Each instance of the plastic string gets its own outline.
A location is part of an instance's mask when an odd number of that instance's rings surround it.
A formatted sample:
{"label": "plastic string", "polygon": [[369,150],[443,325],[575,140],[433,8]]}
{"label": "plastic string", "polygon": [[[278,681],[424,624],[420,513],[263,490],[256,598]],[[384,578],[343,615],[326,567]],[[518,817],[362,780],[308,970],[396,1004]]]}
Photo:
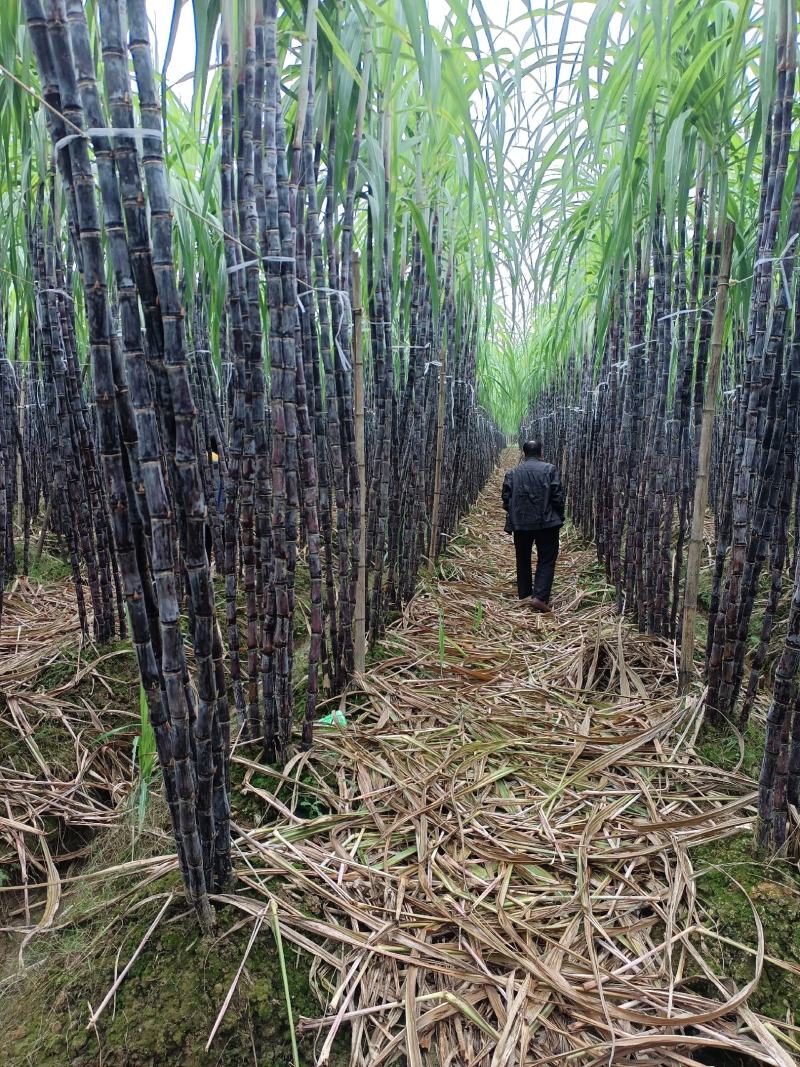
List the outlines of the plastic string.
{"label": "plastic string", "polygon": [[226,361],[222,364],[226,369],[224,393],[227,395],[230,384],[233,374],[233,361]]}
{"label": "plastic string", "polygon": [[[782,282],[787,300],[788,309],[793,309],[794,304],[790,293],[789,284],[784,263],[784,259],[800,235],[796,232],[787,242],[782,251],[778,256],[766,257],[761,257],[754,262],[754,268],[770,263],[779,263],[781,271]],[[728,285],[733,286],[743,283],[756,277],[758,271],[754,270],[752,274],[740,279],[731,279]]]}
{"label": "plastic string", "polygon": [[0,358],[6,363],[7,363],[10,369],[15,388],[18,390],[19,388],[15,366],[4,352]]}
{"label": "plastic string", "polygon": [[351,371],[351,365],[341,343],[341,336],[342,324],[348,319],[352,317],[352,308],[349,293],[343,290],[325,286],[315,287],[316,288],[307,287],[308,291],[336,297],[340,305],[341,313],[333,339],[335,347],[344,370],[348,373]]}
{"label": "plastic string", "polygon": [[[305,287],[302,295],[298,292],[296,299],[301,313],[305,314],[306,309],[301,297],[310,294],[315,293],[335,296],[340,303],[342,314],[333,339],[335,347],[342,365],[346,372],[350,372],[351,366],[342,346],[340,336],[345,316],[352,315],[352,311],[349,294],[345,290],[324,286],[309,286],[298,278],[296,283]],[[296,264],[296,257],[290,256],[276,256],[267,255],[249,259],[225,269],[227,274],[233,274],[252,266],[257,266],[263,263],[285,263]],[[230,236],[223,231],[225,238]],[[246,246],[240,245],[246,250]]]}
{"label": "plastic string", "polygon": [[[42,379],[35,379],[35,387],[32,392],[33,398],[24,405],[26,410],[30,410],[34,408],[38,410],[42,410],[44,402],[44,394],[45,384]],[[30,379],[26,379],[29,386],[32,384]],[[29,396],[31,395],[29,388]]]}
{"label": "plastic string", "polygon": [[474,387],[471,381],[464,379],[454,379],[452,376],[448,375],[447,378],[452,381],[454,386],[457,385],[462,385],[467,386],[470,390],[473,403],[474,405],[474,395],[475,397]]}
{"label": "plastic string", "polygon": [[72,294],[63,288],[51,287],[37,289],[37,293],[53,293],[61,295],[68,299],[74,303],[74,298]]}
{"label": "plastic string", "polygon": [[[213,359],[209,361],[211,368],[215,381],[218,393],[222,392],[221,391],[220,380],[216,365],[215,365]],[[197,350],[197,352],[202,352],[210,354],[210,350]]]}
{"label": "plastic string", "polygon": [[699,314],[701,315],[706,314],[713,318],[713,312],[704,306],[698,306],[700,307],[681,310],[660,316],[656,321],[659,322],[676,318],[684,315]]}
{"label": "plastic string", "polygon": [[259,265],[263,262],[272,263],[287,263],[296,264],[296,257],[272,256],[261,256],[263,257],[253,258],[234,265],[231,267],[226,268],[226,274],[232,274],[245,269],[251,266]]}
{"label": "plastic string", "polygon": [[[782,256],[777,258],[757,260],[755,266],[768,262],[775,262],[779,263],[781,277],[788,308],[793,310],[793,300],[790,291],[790,289],[782,254]],[[795,234],[795,238],[799,235]],[[787,250],[789,246],[787,243]]]}
{"label": "plastic string", "polygon": [[110,137],[130,137],[137,140],[137,145],[143,153],[143,145],[139,142],[146,136],[154,139],[163,140],[163,133],[161,129],[130,128],[124,127],[90,127],[82,131],[69,134],[56,141],[54,147],[56,152],[60,150],[76,139],[86,139],[103,136]]}
{"label": "plastic string", "polygon": [[71,293],[64,289],[53,287],[48,287],[38,288],[34,280],[15,273],[0,265],[0,271],[20,282],[33,288],[35,295],[42,293],[51,292],[59,294],[74,302],[74,297]]}

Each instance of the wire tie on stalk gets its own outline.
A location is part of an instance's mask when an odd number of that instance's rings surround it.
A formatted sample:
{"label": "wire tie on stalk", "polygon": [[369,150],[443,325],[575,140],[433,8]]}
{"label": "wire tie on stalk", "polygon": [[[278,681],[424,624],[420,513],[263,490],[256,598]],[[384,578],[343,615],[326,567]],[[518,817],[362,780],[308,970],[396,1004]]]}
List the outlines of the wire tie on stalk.
{"label": "wire tie on stalk", "polygon": [[428,371],[432,366],[441,367],[442,363],[438,360],[431,360],[426,362],[423,373],[423,375],[427,375]]}
{"label": "wire tie on stalk", "polygon": [[76,139],[87,139],[104,136],[109,137],[130,137],[136,139],[139,150],[143,153],[143,146],[142,142],[144,137],[149,137],[163,141],[163,134],[161,129],[153,129],[122,127],[90,127],[80,133],[68,134],[56,141],[54,148],[56,152],[63,148]]}

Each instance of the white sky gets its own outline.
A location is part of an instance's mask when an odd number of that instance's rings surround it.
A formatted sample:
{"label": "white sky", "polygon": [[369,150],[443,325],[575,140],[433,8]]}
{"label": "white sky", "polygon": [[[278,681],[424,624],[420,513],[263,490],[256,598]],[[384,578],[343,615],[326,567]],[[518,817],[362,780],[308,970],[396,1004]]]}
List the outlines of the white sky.
{"label": "white sky", "polygon": [[[185,3],[182,9],[178,33],[168,74],[170,84],[193,73],[195,52],[192,7],[191,3]],[[154,30],[157,65],[160,69],[169,34],[172,15],[172,3],[168,0],[146,0],[151,24]],[[188,79],[176,88],[176,92],[187,102],[191,99],[192,81]]]}
{"label": "white sky", "polygon": [[[169,83],[173,84],[192,74],[194,67],[194,29],[191,3],[185,2],[182,9],[177,37],[169,70]],[[526,14],[525,0],[491,0],[485,6],[497,27],[512,26],[508,31],[500,31],[500,41],[506,34],[506,43],[512,44],[512,37],[519,40],[530,24],[520,18]],[[173,7],[172,0],[147,0],[147,6],[154,31],[158,66],[160,66],[169,33]],[[577,2],[572,7],[569,40],[578,43],[582,43],[584,27],[595,5],[590,2]],[[550,13],[545,21],[544,16],[536,19],[540,39],[544,40],[546,34],[551,50],[557,46],[562,26],[562,15]],[[441,25],[449,8],[448,0],[428,0],[428,13],[432,24]],[[545,72],[541,85],[530,84],[528,94],[531,100],[539,93],[552,87],[555,69],[553,64],[553,69]],[[175,89],[187,101],[191,95],[191,82],[188,78]]]}

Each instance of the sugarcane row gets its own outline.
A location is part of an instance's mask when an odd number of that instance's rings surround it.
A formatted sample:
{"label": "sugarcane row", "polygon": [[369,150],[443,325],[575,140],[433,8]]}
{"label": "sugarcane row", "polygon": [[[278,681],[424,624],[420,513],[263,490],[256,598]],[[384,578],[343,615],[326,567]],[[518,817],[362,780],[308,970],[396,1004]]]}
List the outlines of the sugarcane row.
{"label": "sugarcane row", "polygon": [[[442,236],[436,206],[425,211],[425,232],[391,213],[388,148],[384,145],[384,197],[374,200],[358,166],[369,97],[369,44],[363,56],[350,158],[337,187],[334,108],[314,127],[317,53],[313,31],[304,43],[303,85],[292,121],[279,67],[277,0],[249,5],[240,60],[235,70],[230,19],[224,11],[220,40],[221,87],[220,202],[226,281],[222,313],[212,315],[212,283],[202,269],[178,271],[163,127],[144,0],[99,0],[98,13],[102,85],[82,0],[24,0],[55,168],[29,197],[28,245],[36,302],[28,359],[0,351],[0,566],[7,577],[26,570],[48,534],[66,545],[83,629],[100,643],[129,634],[135,649],[186,891],[204,926],[213,922],[208,896],[231,878],[229,755],[234,737],[270,761],[288,758],[298,717],[300,744],[310,746],[319,697],[340,693],[389,617],[411,597],[422,564],[435,558],[496,465],[504,439],[476,400],[475,380],[480,311]],[[408,261],[399,273],[392,268],[397,241]],[[367,248],[365,265],[355,249],[357,233]],[[303,683],[299,680],[298,634],[302,639]]]}
{"label": "sugarcane row", "polygon": [[[650,239],[641,239],[619,272],[607,329],[592,349],[575,355],[538,396],[522,429],[522,436],[541,435],[562,465],[573,518],[596,543],[620,611],[630,614],[642,632],[676,639],[693,627],[698,575],[686,556],[693,522],[699,557],[705,512],[694,514],[697,485],[706,479],[713,530],[701,554],[712,556],[707,633],[703,654],[706,717],[713,727],[746,727],[773,651],[772,688],[760,782],[759,841],[779,849],[786,846],[789,808],[800,804],[800,720],[796,703],[800,642],[800,508],[797,443],[800,390],[800,271],[796,270],[800,221],[800,172],[790,154],[796,84],[796,13],[791,5],[780,5],[776,86],[763,139],[763,164],[755,242],[740,249],[736,277],[730,278],[732,226],[720,174],[701,153],[692,205],[687,201],[672,228],[658,202]],[[771,640],[788,588],[791,598],[778,652]],[[731,285],[752,283],[750,300],[725,304]],[[682,673],[691,674],[692,643],[683,641]],[[704,413],[708,423],[707,457],[702,447]],[[787,172],[795,174],[793,191],[786,188]]]}

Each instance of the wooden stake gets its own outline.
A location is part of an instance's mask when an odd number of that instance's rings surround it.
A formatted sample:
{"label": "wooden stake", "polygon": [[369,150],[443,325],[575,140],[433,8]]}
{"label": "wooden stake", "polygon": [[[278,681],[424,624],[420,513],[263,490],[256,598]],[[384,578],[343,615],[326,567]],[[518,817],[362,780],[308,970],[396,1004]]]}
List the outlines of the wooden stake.
{"label": "wooden stake", "polygon": [[359,673],[365,671],[366,645],[366,504],[367,485],[366,468],[364,401],[364,377],[362,343],[362,321],[360,255],[355,251],[352,262],[352,282],[354,325],[353,342],[354,366],[354,431],[359,484],[358,547],[359,556],[354,617],[354,672]]}
{"label": "wooden stake", "polygon": [[691,529],[687,557],[679,680],[679,691],[685,693],[691,682],[694,671],[695,627],[704,526],[709,490],[709,470],[721,361],[735,226],[730,220],[725,229],[717,288],[715,312],[711,337],[710,354],[704,398]]}

